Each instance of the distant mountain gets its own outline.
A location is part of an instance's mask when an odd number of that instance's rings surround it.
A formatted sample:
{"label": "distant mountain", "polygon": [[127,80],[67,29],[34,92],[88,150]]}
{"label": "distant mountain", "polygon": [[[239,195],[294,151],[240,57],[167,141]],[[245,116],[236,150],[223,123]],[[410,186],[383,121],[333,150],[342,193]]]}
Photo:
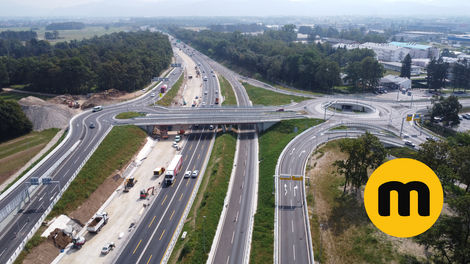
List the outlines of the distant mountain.
{"label": "distant mountain", "polygon": [[51,9],[31,7],[19,5],[12,2],[0,2],[0,16],[65,16],[116,17],[143,16],[150,17],[173,16],[279,16],[285,15],[290,16],[294,15],[305,16],[344,15],[424,15],[428,14],[437,15],[468,15],[470,4],[463,6],[441,6],[411,2],[373,2],[340,0],[332,1],[315,1],[311,2],[280,0],[181,0],[166,0],[155,2],[150,2],[122,0],[107,0],[99,2],[95,2],[69,7],[62,7]]}

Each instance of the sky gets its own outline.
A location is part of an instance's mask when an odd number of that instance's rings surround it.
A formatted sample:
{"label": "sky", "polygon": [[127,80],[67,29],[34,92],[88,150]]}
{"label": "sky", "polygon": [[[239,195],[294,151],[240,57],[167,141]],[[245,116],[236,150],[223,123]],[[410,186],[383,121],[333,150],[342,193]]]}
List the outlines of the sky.
{"label": "sky", "polygon": [[[41,1],[35,0],[0,0],[0,4],[3,2],[15,2],[13,3],[29,6],[48,8],[67,7],[94,2],[99,2],[103,0],[42,0]],[[426,4],[440,6],[470,6],[469,0],[405,0],[408,2],[424,3]],[[354,0],[354,2],[367,5],[370,4],[376,5],[381,2],[387,3],[396,2],[401,2],[404,0]],[[289,0],[295,2],[310,2],[323,1],[325,0]],[[193,2],[198,0],[172,0],[172,2],[179,2],[183,3],[188,1]],[[163,0],[138,0],[141,2],[157,2]],[[135,2],[132,0],[123,0],[130,3]],[[329,2],[337,2],[337,0],[329,0]],[[241,1],[239,0],[231,0],[234,1]],[[222,1],[227,1],[225,0],[219,0]],[[257,0],[250,0],[253,1]]]}

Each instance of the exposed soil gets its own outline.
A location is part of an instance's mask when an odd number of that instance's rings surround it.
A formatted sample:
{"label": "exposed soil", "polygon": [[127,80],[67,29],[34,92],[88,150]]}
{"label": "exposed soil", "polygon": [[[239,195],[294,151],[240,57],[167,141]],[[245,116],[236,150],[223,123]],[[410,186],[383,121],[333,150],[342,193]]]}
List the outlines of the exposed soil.
{"label": "exposed soil", "polygon": [[38,246],[33,248],[32,249],[28,255],[24,258],[23,263],[24,264],[32,264],[47,263],[51,263],[57,256],[60,252],[60,251],[61,250],[54,246],[53,242],[47,240],[43,242]]}
{"label": "exposed soil", "polygon": [[72,238],[64,233],[61,229],[57,228],[55,230],[51,232],[47,239],[49,241],[47,242],[52,242],[57,248],[61,249],[65,249],[65,248],[68,244],[72,242]]}

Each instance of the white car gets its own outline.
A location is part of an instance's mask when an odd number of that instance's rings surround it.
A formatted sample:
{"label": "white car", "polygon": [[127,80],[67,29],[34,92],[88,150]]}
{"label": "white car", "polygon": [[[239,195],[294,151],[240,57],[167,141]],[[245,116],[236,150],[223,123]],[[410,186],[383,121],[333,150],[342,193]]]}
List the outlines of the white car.
{"label": "white car", "polygon": [[415,144],[410,141],[405,141],[405,145],[410,146],[414,148],[415,146]]}
{"label": "white car", "polygon": [[205,106],[206,105],[204,101],[202,104],[202,106]]}
{"label": "white car", "polygon": [[208,94],[207,90],[203,93],[206,95]]}
{"label": "white car", "polygon": [[178,148],[178,143],[177,142],[173,142],[172,148],[173,147],[174,148]]}
{"label": "white car", "polygon": [[184,175],[184,178],[189,178],[191,175],[191,171],[186,171]]}
{"label": "white car", "polygon": [[212,125],[210,125],[209,129],[212,130],[214,129],[214,126]]}
{"label": "white car", "polygon": [[106,244],[102,249],[101,253],[104,254],[108,254],[115,246],[114,242],[110,242]]}
{"label": "white car", "polygon": [[152,92],[151,97],[155,97],[155,93],[153,93]]}
{"label": "white car", "polygon": [[199,170],[194,170],[192,173],[192,177],[197,177],[199,172]]}

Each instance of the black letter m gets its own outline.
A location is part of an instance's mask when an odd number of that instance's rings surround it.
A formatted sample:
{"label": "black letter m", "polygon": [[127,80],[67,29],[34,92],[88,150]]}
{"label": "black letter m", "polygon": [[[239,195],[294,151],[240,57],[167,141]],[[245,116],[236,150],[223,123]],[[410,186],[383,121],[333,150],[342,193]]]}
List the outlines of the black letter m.
{"label": "black letter m", "polygon": [[384,216],[390,216],[390,192],[394,190],[398,192],[398,212],[400,216],[410,216],[410,191],[417,191],[418,195],[418,214],[421,216],[430,216],[430,192],[428,186],[422,182],[416,181],[410,182],[404,185],[402,182],[392,181],[383,184],[379,187],[378,192],[378,207],[379,215]]}

